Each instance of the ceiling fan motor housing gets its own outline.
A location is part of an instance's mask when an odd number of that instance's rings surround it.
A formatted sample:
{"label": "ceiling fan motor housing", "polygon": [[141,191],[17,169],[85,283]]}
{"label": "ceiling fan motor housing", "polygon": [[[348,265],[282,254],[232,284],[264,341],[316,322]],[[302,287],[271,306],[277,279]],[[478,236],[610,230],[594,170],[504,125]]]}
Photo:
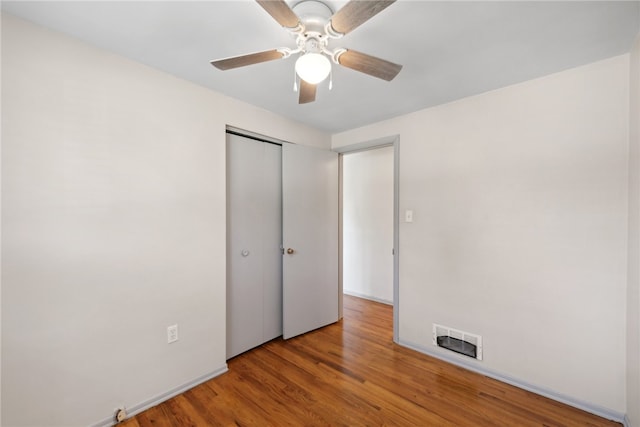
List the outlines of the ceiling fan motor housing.
{"label": "ceiling fan motor housing", "polygon": [[333,13],[332,9],[324,3],[316,0],[303,0],[295,5],[292,9],[300,19],[301,28],[294,33],[298,47],[303,53],[325,53],[329,38],[326,29]]}
{"label": "ceiling fan motor housing", "polygon": [[305,33],[317,33],[324,36],[325,31],[325,27],[333,14],[333,12],[329,6],[322,2],[317,0],[304,0],[294,5],[292,9],[299,18],[305,29]]}

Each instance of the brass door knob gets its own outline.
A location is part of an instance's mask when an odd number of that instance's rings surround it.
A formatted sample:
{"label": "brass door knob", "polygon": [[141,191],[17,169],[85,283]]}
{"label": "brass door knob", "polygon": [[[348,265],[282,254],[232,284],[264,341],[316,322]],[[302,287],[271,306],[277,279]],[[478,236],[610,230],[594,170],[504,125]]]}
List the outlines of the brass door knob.
{"label": "brass door knob", "polygon": [[291,248],[288,248],[286,252],[288,253],[286,254],[293,254],[294,252],[295,251]]}

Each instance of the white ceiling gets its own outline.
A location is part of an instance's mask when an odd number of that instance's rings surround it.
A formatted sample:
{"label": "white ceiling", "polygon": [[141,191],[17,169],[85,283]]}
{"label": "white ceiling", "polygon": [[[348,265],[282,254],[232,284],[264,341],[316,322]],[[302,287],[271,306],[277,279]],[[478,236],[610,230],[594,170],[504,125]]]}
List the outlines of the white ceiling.
{"label": "white ceiling", "polygon": [[[397,78],[389,83],[334,64],[333,91],[320,85],[316,103],[297,105],[297,94],[293,92],[294,57],[220,72],[210,65],[209,60],[281,47],[294,47],[293,38],[256,3],[250,0],[230,1],[63,1],[1,1],[3,11],[71,35],[103,48],[174,75],[331,133],[349,129],[628,52],[640,27],[640,1],[469,1],[418,1],[400,0],[343,38],[330,43],[330,48],[347,47],[404,65]],[[326,1],[335,10],[343,5],[345,1]]]}

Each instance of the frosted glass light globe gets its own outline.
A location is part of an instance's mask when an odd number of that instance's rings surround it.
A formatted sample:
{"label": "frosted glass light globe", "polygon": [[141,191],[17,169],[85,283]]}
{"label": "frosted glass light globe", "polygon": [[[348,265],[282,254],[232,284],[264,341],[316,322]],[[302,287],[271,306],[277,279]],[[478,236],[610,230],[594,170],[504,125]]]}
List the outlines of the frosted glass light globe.
{"label": "frosted glass light globe", "polygon": [[300,78],[310,84],[317,84],[327,78],[331,70],[331,64],[329,60],[325,55],[317,53],[306,53],[297,59],[295,66],[295,71]]}

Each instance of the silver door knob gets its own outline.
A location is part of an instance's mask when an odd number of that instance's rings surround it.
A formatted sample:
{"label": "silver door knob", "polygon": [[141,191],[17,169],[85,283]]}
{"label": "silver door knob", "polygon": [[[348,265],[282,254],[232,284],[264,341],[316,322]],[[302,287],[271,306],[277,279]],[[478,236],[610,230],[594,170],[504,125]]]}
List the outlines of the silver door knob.
{"label": "silver door knob", "polygon": [[292,248],[288,248],[286,252],[288,253],[286,254],[290,254],[290,255],[294,253],[294,250]]}

